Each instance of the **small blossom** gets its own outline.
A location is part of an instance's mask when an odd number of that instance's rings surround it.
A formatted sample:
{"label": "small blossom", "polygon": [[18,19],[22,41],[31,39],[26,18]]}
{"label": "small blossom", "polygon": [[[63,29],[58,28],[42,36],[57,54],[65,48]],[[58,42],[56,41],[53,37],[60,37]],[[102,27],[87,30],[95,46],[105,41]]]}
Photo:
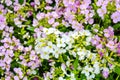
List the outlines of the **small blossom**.
{"label": "small blossom", "polygon": [[111,16],[111,20],[112,19],[114,23],[116,23],[120,21],[120,15],[119,17],[120,13],[120,12],[116,12],[118,11],[114,12]]}

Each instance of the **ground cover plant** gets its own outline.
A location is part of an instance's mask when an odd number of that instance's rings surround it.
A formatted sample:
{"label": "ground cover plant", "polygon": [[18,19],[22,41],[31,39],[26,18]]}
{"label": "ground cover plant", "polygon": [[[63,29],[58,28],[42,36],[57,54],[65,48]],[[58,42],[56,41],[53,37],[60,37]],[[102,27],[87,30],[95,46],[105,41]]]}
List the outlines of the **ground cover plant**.
{"label": "ground cover plant", "polygon": [[0,0],[0,80],[120,80],[120,22],[120,0]]}

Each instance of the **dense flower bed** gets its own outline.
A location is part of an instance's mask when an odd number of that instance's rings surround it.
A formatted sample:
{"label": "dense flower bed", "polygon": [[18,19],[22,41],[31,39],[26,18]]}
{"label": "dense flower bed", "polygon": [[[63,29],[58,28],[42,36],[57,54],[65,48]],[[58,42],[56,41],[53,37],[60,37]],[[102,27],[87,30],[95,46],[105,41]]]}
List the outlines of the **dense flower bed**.
{"label": "dense flower bed", "polygon": [[120,0],[0,0],[0,80],[120,80],[120,71]]}

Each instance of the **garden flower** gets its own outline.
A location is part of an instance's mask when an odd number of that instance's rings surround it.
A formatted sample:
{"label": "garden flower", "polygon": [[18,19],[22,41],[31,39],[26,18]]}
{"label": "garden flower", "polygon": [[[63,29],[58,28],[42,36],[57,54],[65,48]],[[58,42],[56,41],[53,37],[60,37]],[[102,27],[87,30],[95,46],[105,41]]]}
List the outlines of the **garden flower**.
{"label": "garden flower", "polygon": [[46,6],[45,9],[48,10],[52,10],[52,7],[50,6]]}
{"label": "garden flower", "polygon": [[35,2],[31,2],[30,4],[33,8],[35,6]]}
{"label": "garden flower", "polygon": [[102,19],[104,19],[104,16],[107,12],[107,10],[105,6],[101,7],[101,8],[97,10],[97,12]]}
{"label": "garden flower", "polygon": [[119,56],[120,54],[120,41],[117,46],[117,52]]}
{"label": "garden flower", "polygon": [[118,11],[114,12],[111,16],[111,20],[112,19],[114,23],[116,23],[120,21],[120,15],[119,17],[120,13]]}
{"label": "garden flower", "polygon": [[9,64],[13,61],[12,60],[9,56],[6,55],[4,59],[4,61],[8,64]]}
{"label": "garden flower", "polygon": [[14,11],[17,12],[21,7],[19,3],[14,3]]}
{"label": "garden flower", "polygon": [[36,18],[39,20],[43,19],[45,16],[45,14],[43,13],[39,13],[41,12],[37,13]]}
{"label": "garden flower", "polygon": [[11,0],[5,0],[6,5],[9,6],[13,3],[12,2]]}
{"label": "garden flower", "polygon": [[118,4],[116,4],[116,9],[119,13],[120,11],[120,5]]}
{"label": "garden flower", "polygon": [[91,43],[94,45],[98,45],[100,40],[100,37],[97,35],[96,34],[92,40],[91,38]]}
{"label": "garden flower", "polygon": [[108,68],[104,68],[102,72],[102,73],[105,79],[106,78],[107,78],[109,74],[109,69]]}
{"label": "garden flower", "polygon": [[[0,3],[0,80],[8,80],[12,79],[17,80],[27,80],[32,79],[49,80],[74,80],[78,79],[83,80],[83,79],[88,80],[100,79],[104,78],[113,80],[119,78],[117,77],[119,70],[119,68],[117,73],[115,67],[120,66],[119,62],[120,52],[119,26],[120,19],[119,14],[120,16],[120,0],[62,0],[7,0],[1,0]],[[115,74],[117,76],[111,76]]]}
{"label": "garden flower", "polygon": [[102,49],[103,47],[103,45],[101,44],[99,44],[95,47],[98,49]]}
{"label": "garden flower", "polygon": [[114,41],[109,41],[106,45],[110,50],[114,50],[116,48],[115,45]]}
{"label": "garden flower", "polygon": [[91,72],[93,72],[93,68],[90,68],[88,65],[84,67],[81,73],[85,74],[88,79],[89,77]]}
{"label": "garden flower", "polygon": [[14,76],[14,80],[20,80],[18,76]]}
{"label": "garden flower", "polygon": [[23,23],[18,19],[20,18],[15,18],[14,21],[15,25],[21,25]]}
{"label": "garden flower", "polygon": [[45,0],[46,2],[47,3],[52,4],[54,2],[51,0]]}
{"label": "garden flower", "polygon": [[85,27],[84,26],[76,21],[73,21],[72,24],[72,28],[76,30],[81,30]]}
{"label": "garden flower", "polygon": [[40,1],[38,0],[34,0],[34,2],[36,5],[40,5]]}
{"label": "garden flower", "polygon": [[107,38],[115,36],[114,35],[113,29],[110,25],[108,28],[109,29],[104,29],[104,34],[105,32],[104,36]]}
{"label": "garden flower", "polygon": [[35,19],[33,19],[33,26],[37,26],[39,24],[37,20]]}
{"label": "garden flower", "polygon": [[96,74],[99,74],[100,72],[99,62],[95,62],[94,66],[93,64],[94,70],[95,75]]}
{"label": "garden flower", "polygon": [[34,60],[38,57],[36,56],[34,51],[31,51],[30,58],[30,60]]}
{"label": "garden flower", "polygon": [[48,22],[49,24],[53,24],[55,21],[55,19],[53,18],[49,19]]}
{"label": "garden flower", "polygon": [[6,20],[4,16],[2,15],[0,15],[0,22],[1,26],[0,24],[0,30],[3,30],[5,27],[5,22]]}

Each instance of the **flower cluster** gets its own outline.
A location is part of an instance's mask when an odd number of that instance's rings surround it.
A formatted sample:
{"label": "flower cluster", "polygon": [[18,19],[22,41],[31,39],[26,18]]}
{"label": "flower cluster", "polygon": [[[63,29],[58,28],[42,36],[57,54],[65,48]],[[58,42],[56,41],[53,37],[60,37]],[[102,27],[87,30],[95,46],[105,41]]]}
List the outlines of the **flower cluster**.
{"label": "flower cluster", "polygon": [[1,0],[0,3],[0,80],[95,80],[103,79],[114,80],[114,79],[118,80],[120,79],[119,74],[120,76],[120,34],[119,36],[120,28],[120,0]]}

